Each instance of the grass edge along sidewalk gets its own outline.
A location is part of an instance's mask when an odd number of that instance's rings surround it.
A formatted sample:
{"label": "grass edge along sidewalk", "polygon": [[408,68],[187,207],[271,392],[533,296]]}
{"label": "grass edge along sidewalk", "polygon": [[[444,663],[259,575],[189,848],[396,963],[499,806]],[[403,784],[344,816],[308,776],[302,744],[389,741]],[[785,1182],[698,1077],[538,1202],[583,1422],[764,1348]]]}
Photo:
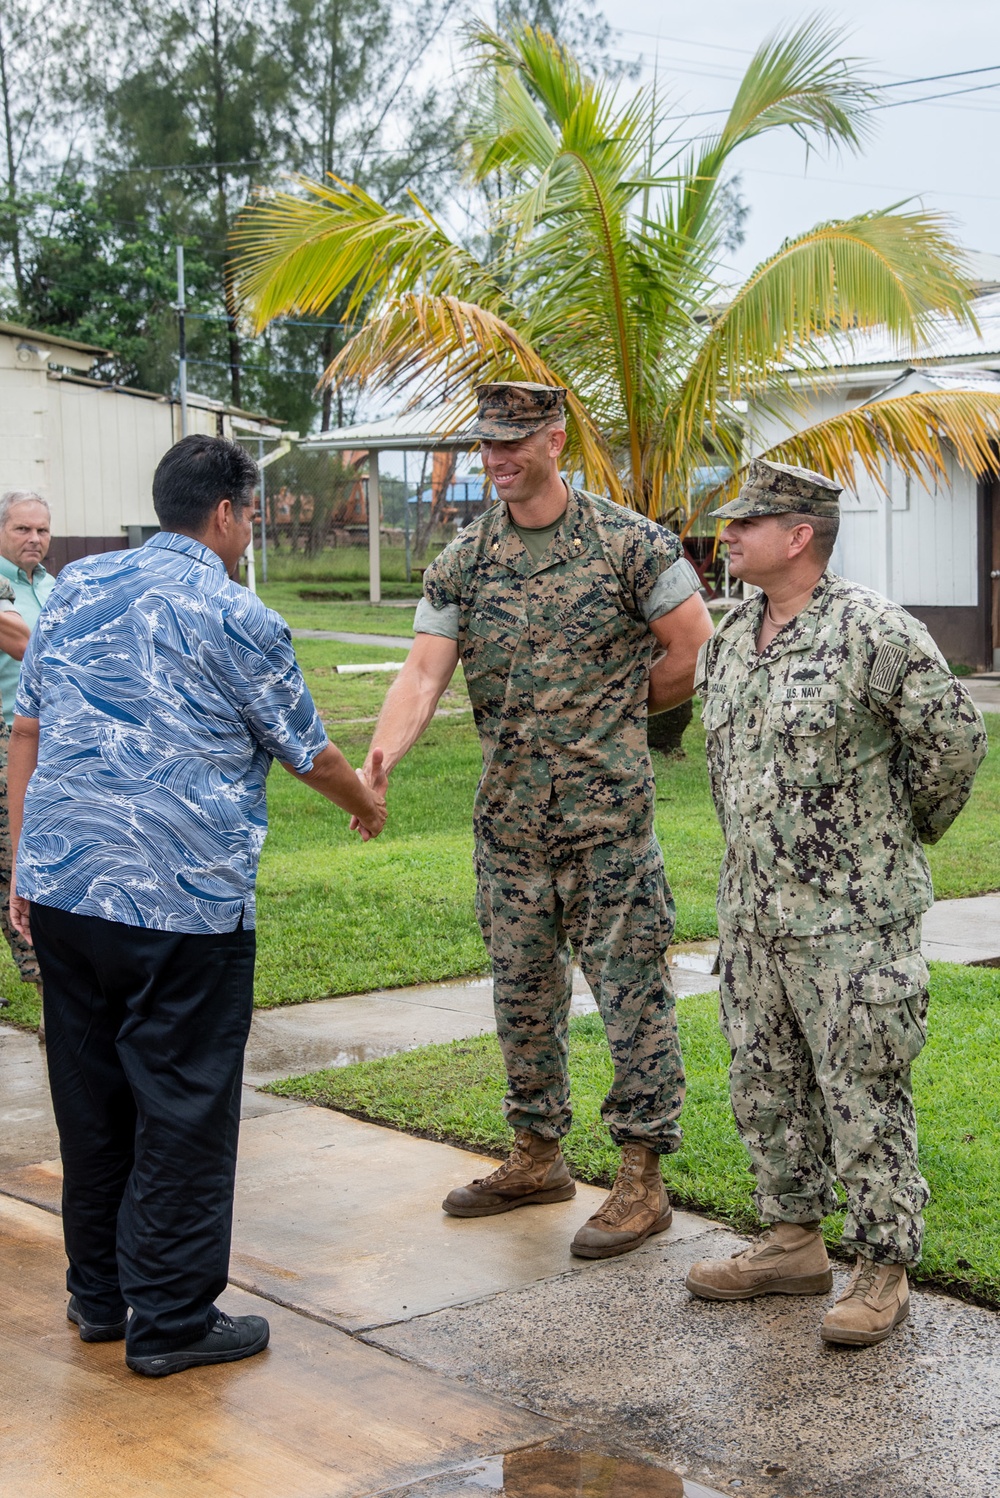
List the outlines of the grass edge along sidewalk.
{"label": "grass edge along sidewalk", "polygon": [[[914,1069],[922,1167],[932,1187],[924,1259],[914,1278],[992,1307],[1000,1307],[1000,1233],[996,1231],[997,1182],[1000,1177],[1000,1053],[995,1043],[995,1015],[1000,999],[1000,971],[936,963],[932,965],[929,1041]],[[424,1047],[384,1058],[274,1082],[266,1091],[309,1101],[424,1137],[501,1157],[512,1138],[499,1110],[505,1082],[496,1036],[489,1035]],[[680,999],[678,1013],[688,1079],[682,1151],[663,1160],[663,1172],[674,1202],[747,1231],[755,1225],[748,1162],[732,1121],[727,1082],[728,1052],[718,1028],[716,995]],[[611,1065],[600,1017],[591,1014],[571,1021],[570,1060],[575,1118],[564,1151],[579,1180],[607,1186],[615,1174],[617,1153],[600,1118],[600,1102],[610,1083]],[[824,1229],[830,1245],[836,1247],[842,1219],[829,1218]]]}
{"label": "grass edge along sidewalk", "polygon": [[[487,955],[475,920],[471,819],[482,755],[470,713],[436,720],[392,776],[391,821],[378,841],[361,846],[343,814],[276,767],[268,782],[271,830],[265,844],[259,882],[256,1005],[267,1007],[488,972]],[[677,941],[715,935],[715,896],[723,842],[708,790],[703,730],[696,720],[686,732],[686,758],[672,761],[655,754],[657,828],[677,902]],[[970,803],[944,838],[928,851],[939,900],[1000,889],[1000,717],[989,715],[991,750],[977,777]],[[385,651],[305,640],[302,660],[335,739],[354,764],[362,762],[371,734],[371,723],[337,723],[338,711],[370,716],[377,712],[385,686],[334,674],[339,660],[385,656]],[[26,1028],[38,1024],[37,993],[19,982],[5,943],[0,942],[0,992],[12,1001],[1,1017]]]}

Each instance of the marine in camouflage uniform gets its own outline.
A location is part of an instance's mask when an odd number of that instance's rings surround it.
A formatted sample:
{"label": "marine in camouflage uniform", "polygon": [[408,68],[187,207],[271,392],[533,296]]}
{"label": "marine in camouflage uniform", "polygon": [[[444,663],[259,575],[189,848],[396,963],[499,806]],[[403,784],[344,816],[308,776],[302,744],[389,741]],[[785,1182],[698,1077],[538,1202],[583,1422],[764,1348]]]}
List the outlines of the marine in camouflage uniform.
{"label": "marine in camouflage uniform", "polygon": [[[838,1207],[835,1180],[845,1188],[848,1208],[842,1239],[862,1260],[855,1277],[874,1298],[872,1265],[907,1265],[919,1260],[928,1187],[919,1169],[909,1068],[925,1042],[928,972],[920,950],[920,915],[933,901],[931,878],[922,845],[939,839],[965,804],[986,745],[981,716],[920,623],[896,604],[825,571],[802,609],[757,650],[770,599],[761,592],[730,612],[704,650],[698,671],[712,792],[727,843],[718,896],[721,946],[721,1023],[731,1050],[731,1095],[737,1126],[750,1152],[762,1222],[814,1228]],[[716,513],[722,517],[836,515],[838,489],[819,475],[758,461],[738,499]],[[811,1289],[829,1288],[823,1246],[788,1231],[724,1273],[694,1266],[692,1289],[760,1292],[789,1277],[788,1250],[805,1256]],[[864,1322],[848,1308],[823,1326],[827,1340],[873,1341],[882,1335],[839,1336],[837,1322]]]}
{"label": "marine in camouflage uniform", "polygon": [[[0,714],[0,926],[8,943],[22,982],[40,985],[41,978],[34,950],[11,926],[9,910],[13,856],[9,826],[7,798],[7,760],[9,736],[6,724]],[[13,588],[7,579],[0,577],[0,608],[7,610],[15,606],[15,598]]]}
{"label": "marine in camouflage uniform", "polygon": [[[649,626],[698,593],[698,580],[675,535],[609,501],[567,486],[566,508],[544,552],[535,560],[502,502],[463,530],[427,570],[414,630],[456,640],[482,745],[483,769],[474,810],[477,914],[492,960],[498,1034],[508,1076],[504,1113],[516,1132],[516,1151],[495,1176],[451,1194],[444,1206],[456,1215],[483,1215],[532,1201],[564,1199],[574,1191],[557,1146],[571,1125],[566,1033],[572,996],[572,951],[591,985],[606,1027],[615,1075],[601,1113],[623,1151],[623,1169],[662,1193],[657,1156],[678,1149],[684,1080],[666,952],[674,924],[674,909],[653,827],[654,781],[646,740],[646,704],[654,638]],[[518,383],[480,387],[478,436],[511,442],[561,417],[564,391]],[[578,1234],[573,1251],[594,1257],[635,1247],[620,1204],[594,1242]],[[533,1161],[546,1167],[524,1191]],[[661,1228],[669,1222],[669,1204],[656,1214]]]}

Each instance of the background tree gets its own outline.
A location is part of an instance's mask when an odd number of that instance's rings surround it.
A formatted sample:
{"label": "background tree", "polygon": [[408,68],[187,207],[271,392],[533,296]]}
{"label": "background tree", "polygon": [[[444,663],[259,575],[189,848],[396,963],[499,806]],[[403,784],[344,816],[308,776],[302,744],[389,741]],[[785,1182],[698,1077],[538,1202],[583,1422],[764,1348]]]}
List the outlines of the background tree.
{"label": "background tree", "polygon": [[306,319],[283,320],[248,342],[232,293],[226,240],[251,184],[279,183],[283,173],[304,167],[321,173],[337,166],[394,202],[413,184],[432,206],[446,197],[457,179],[456,142],[457,92],[437,85],[432,55],[457,0],[173,0],[161,5],[131,0],[111,8],[100,0],[83,0],[72,26],[54,5],[42,11],[34,0],[0,0],[0,109],[5,176],[0,176],[0,314],[110,349],[102,373],[126,383],[169,391],[176,379],[175,244],[187,248],[188,347],[192,388],[280,416],[306,430],[321,409],[314,386],[345,338],[342,306],[323,307]]}
{"label": "background tree", "polygon": [[[347,317],[366,312],[365,323],[330,365],[329,380],[408,389],[414,402],[456,398],[457,420],[472,411],[472,387],[477,381],[523,377],[566,386],[573,425],[568,455],[587,483],[652,514],[688,518],[709,496],[705,472],[739,468],[744,437],[737,401],[784,403],[802,399],[791,374],[818,364],[821,340],[838,331],[885,326],[904,343],[918,339],[934,314],[971,319],[960,254],[937,215],[897,207],[817,226],[780,246],[738,289],[721,285],[719,267],[726,238],[733,231],[732,158],[744,144],[767,131],[792,131],[809,147],[862,148],[876,91],[841,54],[841,33],[815,18],[772,37],[755,53],[721,129],[674,147],[667,121],[673,109],[654,88],[624,94],[616,80],[589,77],[568,49],[533,28],[475,37],[480,76],[469,174],[477,183],[500,171],[511,185],[496,204],[490,255],[450,236],[424,205],[405,215],[360,188],[300,179],[297,191],[267,195],[245,212],[237,232],[239,286],[257,327],[347,294]],[[852,481],[856,455],[880,483],[886,454],[919,478],[943,462],[942,431],[963,462],[981,468],[989,458],[997,398],[944,395],[888,400],[807,429],[773,452]]]}

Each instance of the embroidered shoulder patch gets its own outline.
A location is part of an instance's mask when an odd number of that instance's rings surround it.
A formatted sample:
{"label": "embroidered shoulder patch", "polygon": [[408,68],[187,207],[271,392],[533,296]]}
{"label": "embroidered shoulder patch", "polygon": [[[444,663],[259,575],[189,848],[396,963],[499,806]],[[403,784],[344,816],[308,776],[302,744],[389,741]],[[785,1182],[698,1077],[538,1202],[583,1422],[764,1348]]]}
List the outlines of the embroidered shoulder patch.
{"label": "embroidered shoulder patch", "polygon": [[880,645],[873,662],[869,678],[869,690],[879,695],[891,695],[897,687],[908,658],[908,652],[902,646],[889,642],[885,642]]}

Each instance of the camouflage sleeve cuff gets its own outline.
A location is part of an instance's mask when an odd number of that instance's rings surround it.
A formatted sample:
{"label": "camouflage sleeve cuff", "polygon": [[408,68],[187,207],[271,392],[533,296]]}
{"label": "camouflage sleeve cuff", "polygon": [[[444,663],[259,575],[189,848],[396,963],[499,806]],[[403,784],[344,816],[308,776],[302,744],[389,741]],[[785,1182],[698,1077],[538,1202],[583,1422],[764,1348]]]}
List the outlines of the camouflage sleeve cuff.
{"label": "camouflage sleeve cuff", "polygon": [[681,557],[659,575],[649,596],[641,606],[646,623],[650,623],[671,611],[701,589],[701,583],[694,568],[686,558]]}
{"label": "camouflage sleeve cuff", "polygon": [[15,603],[5,597],[0,596],[0,612],[17,612]]}
{"label": "camouflage sleeve cuff", "polygon": [[440,608],[435,607],[428,599],[422,598],[417,606],[414,619],[414,632],[440,636],[457,641],[459,634],[459,604],[447,604]]}

